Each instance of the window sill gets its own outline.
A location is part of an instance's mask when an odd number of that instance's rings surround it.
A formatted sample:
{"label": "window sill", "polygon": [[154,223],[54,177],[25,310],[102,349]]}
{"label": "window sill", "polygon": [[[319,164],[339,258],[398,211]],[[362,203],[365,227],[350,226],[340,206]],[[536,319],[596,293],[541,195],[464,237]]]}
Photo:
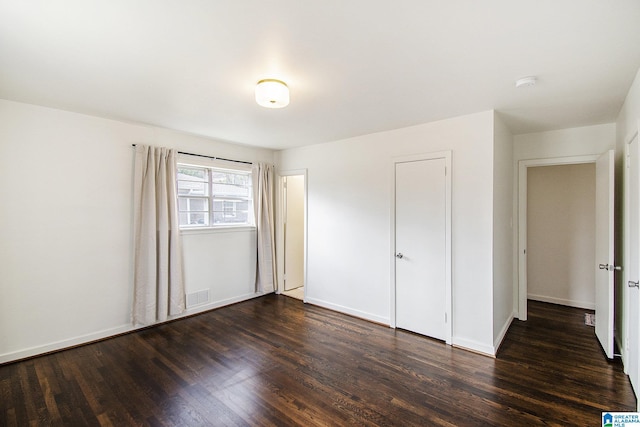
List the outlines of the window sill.
{"label": "window sill", "polygon": [[219,226],[215,227],[185,228],[180,229],[180,235],[204,234],[208,234],[242,232],[248,232],[256,230],[256,226],[248,226],[245,225],[241,226]]}

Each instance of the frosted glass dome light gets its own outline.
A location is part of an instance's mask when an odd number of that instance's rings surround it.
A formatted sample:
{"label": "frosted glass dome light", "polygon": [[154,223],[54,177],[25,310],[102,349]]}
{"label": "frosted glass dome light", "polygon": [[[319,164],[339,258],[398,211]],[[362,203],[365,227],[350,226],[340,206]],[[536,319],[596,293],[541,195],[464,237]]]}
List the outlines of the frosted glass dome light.
{"label": "frosted glass dome light", "polygon": [[267,108],[282,108],[288,106],[290,99],[288,86],[282,81],[274,79],[263,79],[258,82],[255,91],[255,96],[257,104]]}

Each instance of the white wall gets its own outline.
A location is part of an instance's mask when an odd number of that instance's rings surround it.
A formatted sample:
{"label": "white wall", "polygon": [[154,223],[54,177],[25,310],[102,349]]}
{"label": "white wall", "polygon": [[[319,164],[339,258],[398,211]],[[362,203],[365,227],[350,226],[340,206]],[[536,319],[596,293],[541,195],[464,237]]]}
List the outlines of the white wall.
{"label": "white wall", "polygon": [[640,119],[640,70],[639,70],[631,87],[628,93],[622,108],[618,116],[616,123],[617,128],[616,143],[617,151],[623,153],[624,144],[627,144],[638,131]]}
{"label": "white wall", "polygon": [[183,232],[184,275],[187,294],[204,290],[209,290],[209,303],[202,306],[191,306],[189,312],[212,308],[231,303],[253,296],[255,292],[255,275],[257,239],[255,228],[242,228],[236,230],[228,229],[187,231]]}
{"label": "white wall", "polygon": [[616,124],[606,124],[566,129],[544,132],[518,135],[514,135],[514,160],[535,159],[600,154],[615,147]]}
{"label": "white wall", "polygon": [[308,169],[308,246],[307,301],[385,324],[390,324],[390,275],[392,258],[390,229],[391,191],[393,157],[452,150],[453,196],[452,204],[453,314],[453,344],[493,354],[493,215],[493,111],[488,111],[471,115],[329,143],[282,151],[278,155],[278,167],[282,170]]}
{"label": "white wall", "polygon": [[[131,254],[133,143],[175,147],[185,151],[250,161],[273,161],[273,151],[239,146],[149,126],[131,124],[30,105],[0,100],[0,221],[0,363],[129,330],[132,284]],[[184,237],[185,275],[188,293],[209,287],[212,297],[211,304],[189,311],[193,312],[253,295],[252,271],[255,261],[255,233],[245,231],[236,233],[199,235],[193,234]],[[237,257],[227,258],[229,253],[237,253]]]}
{"label": "white wall", "polygon": [[528,298],[535,300],[576,307],[594,309],[595,303],[595,163],[554,166],[529,167],[527,181],[527,258],[528,262],[527,275]]}
{"label": "white wall", "polygon": [[513,149],[513,137],[497,113],[494,118],[493,197],[493,338],[494,348],[498,348],[508,329],[514,316],[514,304],[513,247],[513,231],[512,227],[514,210],[512,169]]}
{"label": "white wall", "polygon": [[[629,234],[628,225],[624,218],[625,206],[624,199],[626,172],[625,161],[626,147],[640,127],[640,70],[639,70],[625,100],[616,122],[616,202],[617,210],[616,223],[616,263],[625,263],[627,238]],[[627,348],[621,344],[626,342],[628,323],[627,295],[628,291],[626,284],[631,278],[627,277],[626,271],[623,267],[622,274],[616,277],[616,339],[622,351],[623,362],[627,365]]]}

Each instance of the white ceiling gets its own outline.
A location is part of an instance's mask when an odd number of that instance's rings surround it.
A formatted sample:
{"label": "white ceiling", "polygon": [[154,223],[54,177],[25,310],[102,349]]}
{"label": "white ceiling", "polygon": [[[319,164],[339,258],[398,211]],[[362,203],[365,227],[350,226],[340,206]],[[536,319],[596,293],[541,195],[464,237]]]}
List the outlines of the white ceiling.
{"label": "white ceiling", "polygon": [[[0,98],[42,105],[94,115],[151,124],[228,141],[278,149],[329,141],[493,109],[500,111],[514,134],[614,122],[640,64],[640,0],[322,0],[0,0]],[[287,82],[291,90],[291,105],[279,110],[263,109],[254,102],[254,83],[263,78],[279,78]],[[533,74],[540,78],[537,87],[515,90],[514,79]]]}

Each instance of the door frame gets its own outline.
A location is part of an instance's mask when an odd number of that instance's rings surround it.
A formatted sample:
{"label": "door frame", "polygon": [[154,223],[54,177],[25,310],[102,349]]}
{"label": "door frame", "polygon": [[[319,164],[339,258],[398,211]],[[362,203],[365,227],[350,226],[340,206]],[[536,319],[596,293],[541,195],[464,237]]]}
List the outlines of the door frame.
{"label": "door frame", "polygon": [[276,262],[277,276],[276,293],[279,294],[284,291],[284,197],[284,177],[291,176],[304,176],[303,202],[304,206],[304,225],[303,229],[304,241],[303,246],[304,250],[303,265],[304,272],[303,276],[304,296],[305,303],[307,299],[307,286],[308,242],[307,238],[308,234],[308,173],[307,169],[279,171],[277,174],[277,182],[276,201],[277,205],[276,214]]}
{"label": "door frame", "polygon": [[395,265],[396,243],[395,238],[396,228],[395,224],[396,198],[395,190],[396,186],[395,168],[397,163],[402,163],[416,161],[439,159],[444,159],[446,171],[445,182],[445,292],[445,341],[448,345],[452,344],[453,317],[452,304],[452,241],[451,235],[452,213],[452,150],[396,157],[392,158],[390,169],[391,182],[390,239],[390,269],[391,273],[390,300],[390,328],[396,328],[396,270]]}
{"label": "door frame", "polygon": [[518,320],[527,321],[527,297],[528,293],[527,276],[527,258],[526,254],[527,240],[527,194],[528,190],[527,175],[527,171],[529,167],[570,165],[575,164],[595,163],[600,154],[595,155],[589,155],[520,160],[518,163],[518,236],[517,253],[518,287],[517,291],[518,299]]}

